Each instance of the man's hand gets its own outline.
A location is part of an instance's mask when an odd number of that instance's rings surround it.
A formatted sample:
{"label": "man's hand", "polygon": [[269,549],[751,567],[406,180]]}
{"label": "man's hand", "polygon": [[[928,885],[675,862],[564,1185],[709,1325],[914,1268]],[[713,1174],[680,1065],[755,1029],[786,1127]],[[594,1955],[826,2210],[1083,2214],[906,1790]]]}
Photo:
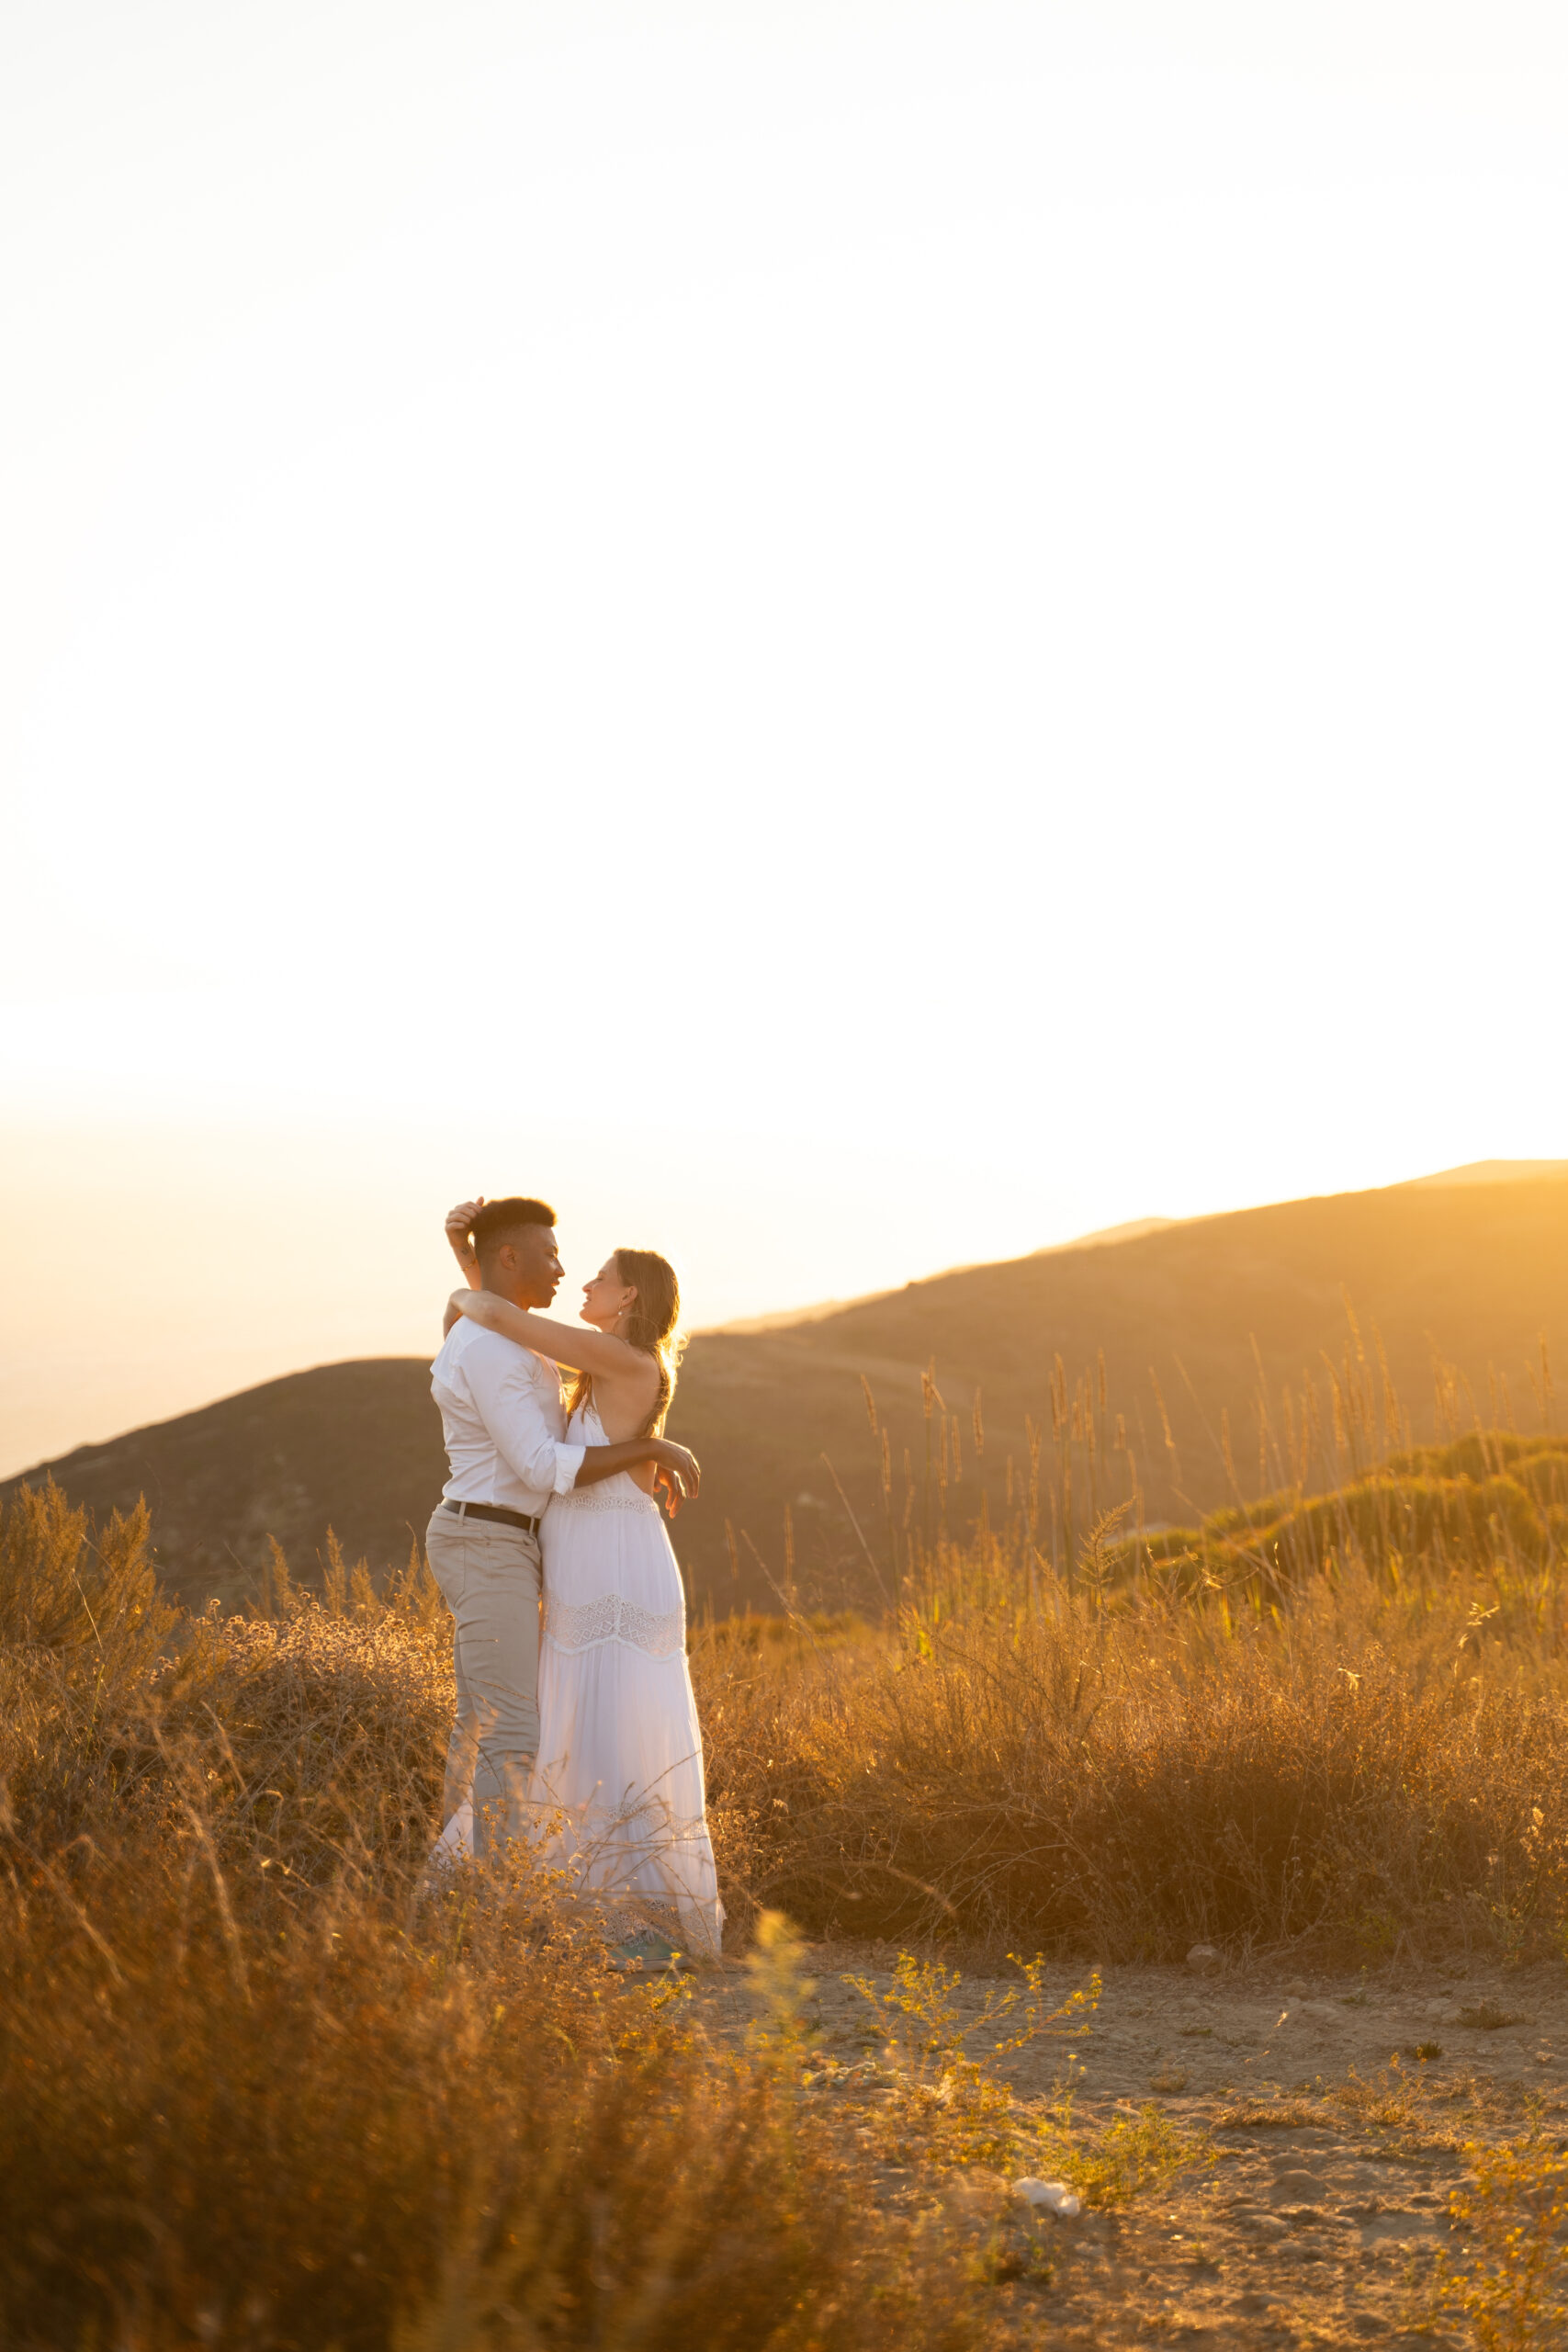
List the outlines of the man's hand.
{"label": "man's hand", "polygon": [[484,1197],[480,1196],[475,1200],[460,1203],[448,1212],[445,1223],[446,1238],[471,1287],[479,1285],[479,1263],[477,1254],[468,1238],[474,1221],[484,1204]]}
{"label": "man's hand", "polygon": [[700,1467],[694,1455],[686,1448],[671,1441],[656,1440],[657,1450],[651,1456],[655,1468],[655,1490],[662,1494],[667,1513],[672,1521],[684,1500],[695,1499],[700,1490]]}

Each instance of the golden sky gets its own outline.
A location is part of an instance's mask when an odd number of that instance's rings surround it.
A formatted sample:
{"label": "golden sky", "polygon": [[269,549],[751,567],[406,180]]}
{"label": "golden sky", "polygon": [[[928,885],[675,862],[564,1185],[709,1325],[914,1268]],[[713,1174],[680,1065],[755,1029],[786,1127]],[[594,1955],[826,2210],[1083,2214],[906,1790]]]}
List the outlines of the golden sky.
{"label": "golden sky", "polygon": [[426,1345],[446,1283],[438,1218],[467,1190],[539,1189],[557,1200],[574,1283],[619,1238],[668,1249],[699,1322],[852,1293],[1120,1221],[1383,1182],[1472,1159],[1568,1152],[1559,1084],[1568,378],[1568,36],[1557,7],[964,0],[648,6],[62,6],[0,31],[0,204],[13,358],[0,380],[0,774],[7,857],[0,959],[0,1470],[321,1358]]}

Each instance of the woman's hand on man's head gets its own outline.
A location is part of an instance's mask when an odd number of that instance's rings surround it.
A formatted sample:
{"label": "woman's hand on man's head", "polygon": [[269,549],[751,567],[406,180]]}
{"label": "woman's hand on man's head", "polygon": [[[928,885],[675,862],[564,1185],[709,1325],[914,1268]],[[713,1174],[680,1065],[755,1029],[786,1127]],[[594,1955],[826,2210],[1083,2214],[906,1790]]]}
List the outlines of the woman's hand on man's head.
{"label": "woman's hand on man's head", "polygon": [[484,1205],[484,1195],[473,1200],[460,1203],[448,1212],[445,1223],[446,1236],[471,1286],[478,1286],[479,1270],[478,1255],[468,1238],[474,1221]]}

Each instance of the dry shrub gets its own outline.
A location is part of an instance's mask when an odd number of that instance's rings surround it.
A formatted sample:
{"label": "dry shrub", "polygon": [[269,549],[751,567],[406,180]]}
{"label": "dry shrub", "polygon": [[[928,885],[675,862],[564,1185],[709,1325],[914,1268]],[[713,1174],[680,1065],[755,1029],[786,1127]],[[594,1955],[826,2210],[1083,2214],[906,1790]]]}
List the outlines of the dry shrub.
{"label": "dry shrub", "polygon": [[187,1785],[193,1764],[216,1833],[226,1852],[261,1842],[292,1874],[313,1882],[333,1875],[349,1861],[373,1872],[385,1888],[409,1885],[423,1868],[440,1794],[443,1754],[453,1704],[449,1638],[435,1638],[391,1608],[357,1615],[335,1615],[321,1602],[307,1600],[280,1622],[201,1622],[187,1650],[152,1686],[158,1732],[178,1783]]}
{"label": "dry shrub", "polygon": [[132,1818],[148,1832],[190,1821],[193,1806],[222,1855],[263,1849],[281,1877],[314,1883],[348,1868],[370,1872],[384,1891],[412,1884],[428,1851],[452,1702],[449,1631],[427,1570],[415,1561],[380,1600],[361,1568],[351,1582],[338,1561],[324,1600],[299,1595],[276,1555],[273,1583],[278,1613],[268,1620],[183,1619],[158,1594],[144,1510],[99,1532],[52,1487],[23,1490],[0,1522],[0,1766],[13,1833],[46,1853],[85,1836],[120,1839]]}
{"label": "dry shrub", "polygon": [[911,1611],[896,1636],[791,1673],[739,1660],[720,1644],[696,1658],[716,1791],[715,1825],[728,1881],[819,1931],[896,1937],[939,1932],[1127,1960],[1178,1958],[1200,1939],[1244,1948],[1311,1937],[1366,1959],[1410,1945],[1484,1937],[1513,1951],[1560,1939],[1568,1901],[1568,1724],[1562,1668],[1533,1646],[1534,1598],[1500,1578],[1409,1588],[1348,1570],[1313,1579],[1290,1608],[1232,1612],[1224,1596],[1179,1602],[1144,1588],[1111,1608],[1045,1582],[1039,1606],[937,1622]]}
{"label": "dry shrub", "polygon": [[321,1603],[299,1601],[277,1578],[276,1621],[179,1623],[157,1601],[141,1518],[97,1534],[52,1491],[23,1497],[0,1523],[4,1799],[0,1842],[0,2340],[25,2352],[107,2342],[138,2352],[203,2343],[260,2352],[335,2344],[341,2352],[598,2346],[682,2352],[688,2344],[835,2352],[963,2352],[980,2325],[940,2232],[878,2209],[869,2154],[812,2109],[787,2031],[725,2060],[686,2030],[683,2003],[610,1974],[596,1915],[525,1857],[419,1888],[434,1820],[449,1691],[440,1624],[417,1576],[384,1603],[341,1574]]}
{"label": "dry shrub", "polygon": [[593,1928],[549,1882],[461,1876],[409,1932],[374,1903],[339,1892],[302,1916],[219,1871],[195,1833],[163,1868],[148,1845],[97,1858],[68,1896],[46,1871],[17,1872],[0,1923],[0,2335],[21,2347],[100,2340],[152,2347],[199,2341],[232,2346],[606,2345],[862,2347],[965,2344],[969,2323],[934,2278],[918,2232],[871,2211],[866,2181],[767,2059],[720,2066],[682,2031],[681,2005],[608,1976]]}

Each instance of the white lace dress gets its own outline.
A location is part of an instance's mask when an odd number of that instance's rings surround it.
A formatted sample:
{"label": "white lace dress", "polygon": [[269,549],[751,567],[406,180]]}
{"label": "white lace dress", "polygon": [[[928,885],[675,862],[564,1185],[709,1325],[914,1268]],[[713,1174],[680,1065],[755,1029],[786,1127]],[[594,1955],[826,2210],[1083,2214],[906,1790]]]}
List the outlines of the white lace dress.
{"label": "white lace dress", "polygon": [[[556,1816],[552,1857],[577,1861],[586,1884],[672,1932],[688,1951],[717,1953],[724,1918],[705,1814],[702,1742],[686,1656],[683,1589],[660,1504],[624,1473],[553,1498],[543,1522],[544,1622],[539,1668],[540,1746],[530,1801],[542,1816]],[[568,1442],[594,1445],[608,1442],[592,1404],[572,1416]]]}

